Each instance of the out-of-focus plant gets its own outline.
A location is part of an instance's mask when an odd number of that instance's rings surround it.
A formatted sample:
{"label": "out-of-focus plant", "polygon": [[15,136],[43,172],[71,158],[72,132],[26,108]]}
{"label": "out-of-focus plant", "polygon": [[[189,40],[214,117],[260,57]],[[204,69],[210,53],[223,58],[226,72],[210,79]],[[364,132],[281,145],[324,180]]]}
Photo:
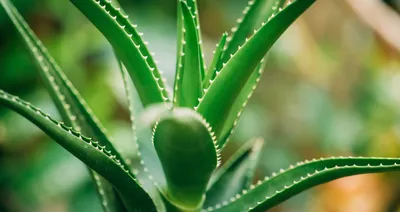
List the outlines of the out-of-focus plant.
{"label": "out-of-focus plant", "polygon": [[1,4],[22,36],[39,67],[39,74],[46,85],[65,123],[59,122],[28,102],[0,90],[0,104],[20,114],[35,124],[53,139],[87,165],[96,184],[105,211],[255,211],[264,211],[309,188],[341,177],[366,173],[400,171],[400,159],[390,158],[363,158],[343,157],[305,161],[264,179],[252,185],[263,140],[258,138],[248,142],[221,167],[217,169],[220,163],[220,152],[228,141],[247,102],[256,87],[263,72],[266,55],[274,43],[295,20],[313,4],[316,0],[299,0],[292,2],[281,0],[260,0],[250,1],[237,27],[233,28],[232,35],[224,34],[216,49],[212,63],[207,70],[203,58],[198,13],[195,0],[178,1],[178,49],[175,84],[172,99],[153,57],[141,35],[122,10],[106,0],[70,0],[74,5],[100,30],[112,45],[118,58],[130,107],[132,125],[135,135],[134,141],[138,146],[137,137],[141,132],[135,130],[130,83],[131,79],[146,110],[142,125],[150,126],[152,130],[152,151],[138,151],[140,163],[133,163],[116,149],[112,140],[76,90],[9,0],[0,0]]}

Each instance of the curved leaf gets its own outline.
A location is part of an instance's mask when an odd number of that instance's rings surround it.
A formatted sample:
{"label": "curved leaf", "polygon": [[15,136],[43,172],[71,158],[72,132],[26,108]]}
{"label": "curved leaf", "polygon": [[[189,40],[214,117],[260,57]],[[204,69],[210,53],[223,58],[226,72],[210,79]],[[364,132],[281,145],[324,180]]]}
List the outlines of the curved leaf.
{"label": "curved leaf", "polygon": [[128,211],[120,198],[117,190],[113,187],[111,183],[110,183],[100,175],[95,172],[96,171],[90,170],[93,182],[95,182],[98,193],[100,197],[101,202],[104,212],[126,212]]}
{"label": "curved leaf", "polygon": [[174,86],[173,102],[175,106],[177,100],[178,92],[178,88],[180,81],[180,80],[184,67],[183,59],[184,55],[184,45],[185,41],[184,26],[183,21],[182,6],[178,1],[177,12],[177,43],[176,64],[176,68]]}
{"label": "curved leaf", "polygon": [[207,209],[209,211],[226,212],[235,211],[265,211],[273,207],[303,191],[318,185],[343,177],[361,174],[386,172],[395,171],[400,171],[400,159],[396,158],[361,158],[348,157],[334,158],[301,162],[296,166],[292,166],[286,170],[281,170],[279,174],[274,173],[271,178],[266,177],[264,181],[259,181],[256,185],[252,185],[250,190],[246,190],[215,206]]}
{"label": "curved leaf", "polygon": [[120,9],[113,6],[110,1],[104,0],[70,0],[103,34],[108,40],[115,50],[118,56],[123,62],[131,77],[137,90],[143,105],[147,106],[153,103],[160,103],[169,101],[167,91],[166,91],[163,79],[160,74],[152,55],[148,50],[145,43],[141,38],[141,34],[136,31],[136,26],[131,24],[128,18],[128,16],[121,14]]}
{"label": "curved leaf", "polygon": [[[232,28],[232,34],[228,39],[229,41],[223,55],[222,61],[227,62],[231,56],[236,53],[240,46],[244,44],[249,36],[264,22],[268,21],[272,15],[274,15],[281,10],[287,0],[251,0],[243,12],[244,16],[237,20],[238,26]],[[243,110],[247,104],[257,86],[265,68],[266,61],[268,56],[265,56],[263,60],[252,74],[240,93],[233,106],[230,112],[220,135],[217,135],[218,143],[222,148],[228,141],[234,130]],[[222,62],[217,66],[217,71],[221,70]]]}
{"label": "curved leaf", "polygon": [[81,133],[76,131],[53,119],[28,103],[17,98],[0,90],[0,104],[20,114],[29,120],[41,129],[48,135],[67,150],[83,162],[110,182],[118,191],[121,195],[122,200],[130,212],[139,211],[156,211],[155,205],[150,197],[129,172],[128,167],[123,166],[119,160],[106,147],[91,139],[83,136]]}
{"label": "curved leaf", "polygon": [[201,33],[201,28],[200,24],[199,15],[198,9],[197,0],[178,0],[181,1],[187,4],[187,6],[193,16],[193,20],[195,21],[196,29],[196,33],[198,36],[199,49],[200,61],[201,67],[200,65],[201,78],[203,82],[203,80],[205,76],[205,72],[206,68],[205,66],[204,57],[201,44],[202,44]]}
{"label": "curved leaf", "polygon": [[[66,123],[99,141],[100,144],[105,146],[123,162],[125,161],[115,148],[106,133],[106,129],[103,127],[79,93],[59,67],[40,41],[22,19],[13,6],[8,3],[2,5],[4,5],[10,17],[22,36],[40,69],[39,73],[47,86],[48,91],[51,93],[52,98]],[[2,0],[2,2],[8,2],[8,0]]]}
{"label": "curved leaf", "polygon": [[179,68],[177,73],[175,89],[174,100],[174,105],[180,107],[187,107],[191,108],[195,107],[198,103],[198,99],[203,95],[202,84],[201,68],[202,66],[200,58],[201,58],[199,38],[196,29],[196,16],[193,15],[187,5],[181,1],[178,9],[181,10],[183,25],[183,34],[184,40],[181,41],[182,45],[181,51]]}
{"label": "curved leaf", "polygon": [[245,85],[237,98],[233,104],[222,130],[219,137],[217,136],[218,145],[223,148],[227,142],[228,142],[236,127],[239,119],[241,116],[242,112],[246,106],[252,95],[257,87],[262,75],[264,72],[266,63],[266,59],[263,59],[256,69],[252,74],[249,79],[249,80]]}
{"label": "curved leaf", "polygon": [[[222,61],[226,62],[230,59],[230,55],[235,54],[239,47],[243,45],[248,37],[252,35],[254,30],[258,29],[262,22],[267,22],[271,15],[276,14],[283,6],[286,0],[250,0],[247,7],[243,10],[243,16],[237,20],[238,24],[239,25],[232,28],[232,35],[228,38],[228,42]],[[223,67],[218,66],[219,70]]]}
{"label": "curved leaf", "polygon": [[164,172],[166,176],[168,186],[165,194],[167,199],[178,208],[184,211],[189,210],[194,210],[200,208],[204,200],[204,194],[209,180],[218,163],[219,157],[219,153],[214,144],[215,142],[213,134],[204,119],[192,110],[183,108],[179,108],[173,110],[170,114],[161,118],[155,128],[153,138],[155,148],[161,161]]}
{"label": "curved leaf", "polygon": [[[233,34],[228,39],[229,41],[224,52],[224,54],[220,61],[221,61],[216,67],[215,71],[219,71],[221,69],[223,62],[228,61],[229,57],[236,52],[239,48],[253,32],[263,21],[267,21],[271,16],[281,10],[285,0],[251,0],[243,12],[244,16],[238,20],[239,25],[231,29]],[[218,144],[223,148],[233,133],[244,108],[254,92],[264,71],[266,62],[268,55],[263,60],[252,74],[232,106],[232,108],[225,122],[221,133],[217,136]]]}
{"label": "curved leaf", "polygon": [[[64,121],[75,129],[79,129],[86,135],[90,136],[111,151],[124,166],[129,167],[106,135],[105,130],[86,104],[72,84],[64,74],[38,38],[34,34],[12,3],[7,0],[1,0],[1,4],[21,35],[39,67],[38,72],[44,82]],[[112,190],[113,188],[107,181],[94,172],[90,171],[100,196],[102,205],[105,211],[117,212],[126,210],[119,199],[119,196]],[[105,192],[106,190],[112,192]]]}
{"label": "curved leaf", "polygon": [[216,76],[217,68],[220,65],[218,64],[222,64],[222,56],[224,51],[223,51],[225,46],[227,37],[227,33],[223,33],[223,34],[220,41],[217,45],[216,50],[215,49],[213,60],[210,66],[208,71],[207,71],[205,79],[203,81],[203,86],[206,90],[207,89],[212,81],[215,77]]}
{"label": "curved leaf", "polygon": [[211,179],[209,184],[209,188],[206,194],[206,199],[205,203],[203,207],[206,208],[217,204],[235,195],[240,192],[244,189],[248,189],[250,185],[251,185],[255,175],[256,167],[260,158],[262,147],[264,142],[262,138],[258,138],[251,140],[242,146],[235,154],[231,156],[227,162],[216,171]]}
{"label": "curved leaf", "polygon": [[315,2],[315,0],[297,0],[289,5],[266,23],[263,23],[262,26],[240,49],[223,67],[217,74],[216,78],[202,98],[198,107],[197,111],[212,125],[217,137],[220,137],[224,124],[234,103],[248,80],[260,62],[267,53],[271,47],[282,34],[301,14]]}
{"label": "curved leaf", "polygon": [[[128,109],[129,109],[133,142],[136,147],[137,157],[140,160],[139,163],[134,165],[135,174],[138,180],[145,189],[149,194],[155,203],[157,207],[158,211],[165,211],[163,200],[159,193],[159,187],[163,188],[166,184],[165,180],[165,176],[162,170],[161,164],[157,156],[156,152],[152,149],[147,148],[151,145],[146,146],[139,141],[140,133],[138,133],[136,123],[134,111],[133,92],[133,84],[129,79],[129,75],[126,70],[121,61],[118,61],[120,71],[122,76],[123,82],[125,89],[125,93],[127,97]],[[151,105],[147,110],[152,107]],[[165,108],[164,105],[161,107]]]}

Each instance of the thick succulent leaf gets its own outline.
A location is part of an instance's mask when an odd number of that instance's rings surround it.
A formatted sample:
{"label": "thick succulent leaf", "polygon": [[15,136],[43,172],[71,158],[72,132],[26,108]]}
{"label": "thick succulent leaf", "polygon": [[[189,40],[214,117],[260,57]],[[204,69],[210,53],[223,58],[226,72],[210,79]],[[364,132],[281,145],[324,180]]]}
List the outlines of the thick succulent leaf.
{"label": "thick succulent leaf", "polygon": [[209,189],[206,194],[206,199],[205,203],[203,207],[207,208],[208,207],[213,206],[235,195],[240,192],[244,189],[248,189],[252,183],[255,175],[256,167],[260,158],[262,147],[264,142],[262,138],[257,138],[247,142],[241,147],[235,154],[231,156],[229,160],[215,172],[209,183]]}
{"label": "thick succulent leaf", "polygon": [[343,177],[361,174],[400,171],[400,159],[396,158],[367,158],[342,157],[338,158],[334,158],[315,160],[297,163],[297,166],[291,166],[286,170],[281,170],[279,174],[274,173],[271,178],[266,177],[264,181],[259,181],[256,185],[252,185],[250,190],[244,190],[240,193],[213,207],[206,209],[209,211],[227,212],[234,211],[265,211],[273,207],[303,191],[318,185]]}
{"label": "thick succulent leaf", "polygon": [[187,5],[181,1],[179,9],[182,15],[183,27],[183,36],[184,40],[181,41],[182,45],[181,51],[179,68],[177,74],[175,88],[174,105],[181,107],[185,107],[194,108],[198,103],[199,98],[203,95],[202,84],[201,68],[202,66],[200,58],[201,58],[201,50],[197,32],[196,29],[196,16],[193,15]]}
{"label": "thick succulent leaf", "polygon": [[6,93],[0,89],[0,104],[20,114],[32,122],[58,143],[88,166],[109,181],[118,191],[121,196],[123,202],[129,211],[156,211],[155,205],[150,197],[129,172],[128,167],[126,167],[107,148],[98,142],[84,136],[79,132],[76,131],[53,119],[28,103],[16,97]]}
{"label": "thick succulent leaf", "polygon": [[[132,135],[132,139],[134,144],[136,148],[137,156],[140,160],[139,163],[132,164],[134,171],[136,177],[141,184],[149,194],[155,203],[157,207],[158,211],[165,211],[163,200],[160,195],[157,187],[162,187],[166,185],[164,173],[162,171],[161,164],[158,159],[155,151],[150,151],[143,145],[139,142],[135,116],[134,108],[133,95],[134,97],[133,91],[134,87],[132,83],[129,79],[129,75],[121,61],[118,61],[119,67],[122,77],[125,89],[130,116]],[[164,104],[162,108],[165,108]]]}
{"label": "thick succulent leaf", "polygon": [[9,16],[20,33],[40,69],[38,72],[47,86],[48,91],[51,93],[53,99],[56,104],[58,109],[62,115],[64,121],[69,125],[98,141],[102,145],[111,151],[127,167],[122,157],[115,148],[107,135],[104,127],[103,127],[79,93],[66,76],[41,42],[34,34],[22,17],[8,0],[0,0],[6,10]]}
{"label": "thick succulent leaf", "polygon": [[255,90],[258,84],[265,69],[266,59],[264,59],[257,67],[255,72],[252,73],[248,82],[246,83],[232,107],[230,112],[219,137],[217,135],[217,143],[222,149],[228,141],[230,137],[233,133],[244,109]]}
{"label": "thick succulent leaf", "polygon": [[176,68],[174,86],[173,102],[176,106],[178,91],[177,92],[178,88],[180,82],[181,74],[183,71],[184,65],[183,61],[184,53],[184,46],[185,40],[184,27],[183,20],[182,7],[180,3],[178,3],[177,10],[177,47],[176,64]]}
{"label": "thick succulent leaf", "polygon": [[[29,27],[12,3],[7,0],[2,0],[1,4],[5,9],[10,18],[18,30],[25,42],[39,67],[38,71],[41,77],[49,91],[51,96],[64,120],[68,125],[72,126],[76,129],[81,129],[84,134],[89,136],[98,141],[100,145],[105,146],[114,155],[119,159],[124,166],[128,167],[121,155],[117,152],[105,133],[104,129],[75,89],[72,84],[63,73],[58,66],[47,50]],[[114,188],[103,178],[93,171],[90,171],[101,199],[102,205],[105,211],[115,212],[126,211],[121,203],[118,195],[114,192],[103,192]]]}
{"label": "thick succulent leaf", "polygon": [[137,32],[135,25],[132,25],[127,16],[122,14],[120,9],[113,6],[110,1],[104,0],[70,0],[103,34],[108,40],[115,50],[118,56],[123,62],[129,73],[135,85],[143,105],[147,106],[153,103],[168,102],[168,94],[165,88],[164,81],[160,74],[152,55],[147,48],[145,42],[141,39],[141,34]]}
{"label": "thick succulent leaf", "polygon": [[[250,0],[247,7],[243,10],[243,17],[237,19],[238,25],[231,29],[232,35],[228,39],[228,44],[225,51],[222,61],[227,62],[229,59],[231,54],[235,54],[239,47],[244,44],[247,38],[252,34],[254,30],[258,29],[258,28],[262,22],[267,22],[271,15],[276,14],[283,6],[286,0]],[[222,66],[218,66],[219,70]]]}
{"label": "thick succulent leaf", "polygon": [[182,211],[199,209],[204,201],[204,196],[208,182],[219,161],[219,152],[214,145],[215,143],[214,137],[209,126],[200,115],[192,110],[183,108],[176,108],[168,114],[161,117],[154,130],[153,140],[155,148],[162,164],[163,169],[166,176],[168,188],[164,192],[166,198],[174,205]]}
{"label": "thick succulent leaf", "polygon": [[262,24],[262,27],[257,31],[251,37],[223,67],[217,74],[216,78],[202,98],[196,110],[205,117],[207,121],[211,124],[218,138],[219,137],[233,105],[251,76],[260,62],[275,42],[292,23],[308,8],[316,1],[314,0],[297,0],[292,3],[267,22]]}
{"label": "thick succulent leaf", "polygon": [[[287,0],[251,0],[243,12],[244,16],[237,20],[238,26],[232,28],[232,35],[227,40],[229,41],[223,55],[221,61],[225,62],[229,60],[230,56],[236,52],[240,46],[244,44],[249,35],[251,35],[263,22],[267,22],[269,18],[279,12]],[[244,108],[247,104],[257,86],[260,79],[265,69],[266,60],[268,56],[266,56],[263,60],[252,74],[250,78],[246,84],[232,107],[224,126],[220,135],[217,135],[218,143],[222,147],[226,144],[233,133]],[[222,65],[218,65],[216,72],[221,69]]]}
{"label": "thick succulent leaf", "polygon": [[222,64],[222,57],[224,50],[224,48],[226,43],[227,35],[228,37],[227,33],[224,33],[219,43],[217,44],[213,59],[211,64],[207,72],[204,80],[203,81],[203,86],[206,90],[208,88],[211,82],[215,77],[216,76],[217,68],[220,65],[218,64]]}
{"label": "thick succulent leaf", "polygon": [[203,80],[205,76],[205,72],[206,68],[205,66],[204,57],[201,44],[202,44],[201,34],[201,30],[199,16],[197,1],[198,0],[180,0],[185,3],[186,3],[190,11],[193,16],[193,20],[195,21],[196,28],[196,32],[198,36],[199,49],[200,59],[201,69],[200,69],[202,80]]}
{"label": "thick succulent leaf", "polygon": [[96,184],[97,189],[101,199],[101,202],[104,212],[127,212],[127,210],[120,197],[116,189],[105,179],[94,171],[90,170],[93,182],[97,183]]}

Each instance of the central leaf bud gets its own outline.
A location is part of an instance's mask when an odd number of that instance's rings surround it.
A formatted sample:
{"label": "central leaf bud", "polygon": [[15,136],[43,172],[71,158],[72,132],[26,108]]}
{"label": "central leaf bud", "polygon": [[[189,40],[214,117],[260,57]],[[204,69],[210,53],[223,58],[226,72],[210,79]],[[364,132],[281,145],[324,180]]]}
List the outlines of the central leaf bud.
{"label": "central leaf bud", "polygon": [[202,204],[204,200],[204,196],[208,182],[217,165],[218,157],[211,130],[209,126],[201,116],[194,111],[189,109],[179,108],[172,111],[169,115],[163,116],[156,126],[154,133],[154,145],[163,167],[166,177],[168,185],[166,193],[167,197],[177,206],[183,209],[190,210],[198,209]]}

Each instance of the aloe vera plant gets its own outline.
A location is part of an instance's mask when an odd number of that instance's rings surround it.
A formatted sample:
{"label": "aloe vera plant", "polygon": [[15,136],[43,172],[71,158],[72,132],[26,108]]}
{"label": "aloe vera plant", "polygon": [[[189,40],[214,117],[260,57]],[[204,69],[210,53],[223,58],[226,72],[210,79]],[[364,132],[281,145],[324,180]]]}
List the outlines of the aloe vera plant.
{"label": "aloe vera plant", "polygon": [[[311,187],[339,178],[358,174],[400,171],[400,158],[336,157],[300,162],[253,184],[255,172],[263,144],[263,139],[259,138],[247,142],[225,163],[220,167],[221,152],[235,128],[242,111],[257,85],[263,72],[267,54],[272,46],[290,25],[313,4],[316,0],[299,0],[291,2],[283,0],[251,0],[231,34],[224,33],[216,48],[212,63],[206,68],[203,57],[197,5],[195,0],[178,0],[178,38],[176,74],[172,95],[170,94],[153,57],[142,38],[141,34],[121,9],[108,0],[70,0],[102,33],[109,41],[117,55],[126,90],[134,136],[131,144],[138,147],[139,164],[133,163],[116,149],[113,142],[78,92],[9,0],[0,0],[2,6],[19,32],[38,66],[38,71],[64,121],[59,122],[31,104],[0,89],[0,104],[23,116],[36,125],[55,141],[87,165],[97,188],[104,210],[109,212],[162,211],[264,211]],[[144,121],[153,132],[150,140],[144,142],[151,143],[150,149],[143,147],[137,138],[131,95],[133,83],[143,105],[153,115]]]}

